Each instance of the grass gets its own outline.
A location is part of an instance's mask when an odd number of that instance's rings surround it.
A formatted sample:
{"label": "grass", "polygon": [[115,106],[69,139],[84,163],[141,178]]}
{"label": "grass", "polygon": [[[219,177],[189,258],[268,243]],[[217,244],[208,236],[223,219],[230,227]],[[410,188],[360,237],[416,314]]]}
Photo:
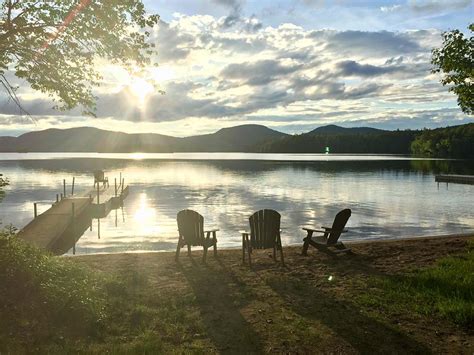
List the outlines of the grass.
{"label": "grass", "polygon": [[[175,264],[172,253],[115,255],[66,258],[50,256],[14,238],[5,235],[0,237],[0,267],[7,272],[0,275],[0,353],[34,352],[47,353],[118,353],[133,354],[294,352],[299,353],[329,352],[390,353],[396,352],[413,353],[460,349],[468,334],[451,323],[467,325],[465,307],[472,298],[472,280],[468,276],[472,269],[472,250],[459,257],[443,259],[436,266],[417,272],[397,272],[399,276],[380,274],[356,246],[354,257],[331,258],[315,253],[305,259],[299,255],[299,248],[284,249],[288,267],[282,267],[269,258],[265,252],[256,253],[252,270],[241,263],[239,250],[219,251],[219,258],[210,257],[206,265],[197,257],[191,258],[184,256]],[[443,338],[433,339],[431,335],[439,329],[459,337],[459,344],[446,344]],[[408,324],[399,324],[399,314],[407,309],[416,309],[419,316],[410,318]],[[452,307],[442,302],[453,298],[453,292],[463,307]],[[365,255],[380,253],[381,249]],[[462,271],[466,277],[457,277]],[[438,246],[432,250],[444,250]]]}
{"label": "grass", "polygon": [[360,299],[373,306],[389,306],[395,310],[409,309],[424,315],[439,315],[465,328],[474,328],[474,242],[470,241],[467,253],[459,256],[442,258],[438,261],[436,266],[414,271],[410,273],[388,277],[377,277],[372,279],[371,286],[375,288],[376,294],[365,295]]}

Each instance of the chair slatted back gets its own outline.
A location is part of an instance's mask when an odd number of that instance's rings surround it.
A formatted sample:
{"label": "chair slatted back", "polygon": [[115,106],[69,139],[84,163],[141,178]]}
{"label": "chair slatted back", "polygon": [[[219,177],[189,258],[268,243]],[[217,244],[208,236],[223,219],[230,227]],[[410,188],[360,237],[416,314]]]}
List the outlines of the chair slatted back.
{"label": "chair slatted back", "polygon": [[333,232],[330,233],[327,242],[328,245],[332,244],[336,244],[341,234],[345,227],[345,226],[351,215],[351,210],[349,209],[345,209],[341,211],[336,214],[332,227]]}
{"label": "chair slatted back", "polygon": [[181,211],[177,214],[177,218],[178,230],[180,235],[185,241],[186,245],[197,246],[202,246],[204,241],[204,233],[203,229],[204,219],[202,215],[195,211],[186,209]]}
{"label": "chair slatted back", "polygon": [[255,212],[249,219],[251,236],[251,244],[252,248],[258,249],[262,249],[273,248],[276,244],[277,235],[279,234],[281,216],[277,211],[269,209],[266,209]]}
{"label": "chair slatted back", "polygon": [[94,171],[94,178],[95,182],[103,182],[105,179],[105,175],[104,171],[100,170],[96,170],[98,171]]}

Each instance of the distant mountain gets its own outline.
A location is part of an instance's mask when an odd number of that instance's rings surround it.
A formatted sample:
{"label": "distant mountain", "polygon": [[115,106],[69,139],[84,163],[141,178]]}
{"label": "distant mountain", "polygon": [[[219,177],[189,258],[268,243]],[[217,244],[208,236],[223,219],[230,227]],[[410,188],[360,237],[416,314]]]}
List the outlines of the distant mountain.
{"label": "distant mountain", "polygon": [[325,135],[332,134],[378,134],[383,132],[387,132],[387,131],[379,129],[368,127],[357,127],[347,128],[335,125],[325,125],[327,126],[322,126],[315,129],[307,133],[310,134],[327,134]]}
{"label": "distant mountain", "polygon": [[203,151],[216,152],[221,151],[225,152],[232,151],[248,151],[266,142],[289,136],[288,135],[271,129],[262,125],[248,124],[228,128],[224,128],[212,134],[201,135],[182,138],[181,145],[181,149],[185,151]]}
{"label": "distant mountain", "polygon": [[280,153],[324,153],[328,147],[331,153],[374,154],[415,154],[424,156],[457,157],[473,158],[474,144],[474,124],[470,124],[422,131],[415,130],[389,131],[367,127],[346,128],[334,125],[322,126],[304,134],[290,135],[276,131],[264,126],[250,124],[221,129],[215,133],[181,138],[152,133],[140,134],[130,134],[87,127],[64,129],[52,129],[30,132],[17,137],[0,137],[0,152],[161,152],[257,152]]}
{"label": "distant mountain", "polygon": [[158,134],[130,134],[85,127],[66,129],[52,129],[30,132],[17,137],[0,137],[0,152],[7,152],[179,152],[248,151],[270,140],[281,138],[288,135],[260,125],[243,125],[222,129],[212,134],[210,134],[180,138]]}
{"label": "distant mountain", "polygon": [[61,129],[49,129],[41,131],[35,131],[24,134],[16,138],[12,137],[0,137],[0,151],[33,152],[121,152],[159,150],[159,151],[166,150],[169,145],[174,142],[177,138],[156,134],[128,134],[120,132],[107,131],[89,127],[79,127],[81,128]]}

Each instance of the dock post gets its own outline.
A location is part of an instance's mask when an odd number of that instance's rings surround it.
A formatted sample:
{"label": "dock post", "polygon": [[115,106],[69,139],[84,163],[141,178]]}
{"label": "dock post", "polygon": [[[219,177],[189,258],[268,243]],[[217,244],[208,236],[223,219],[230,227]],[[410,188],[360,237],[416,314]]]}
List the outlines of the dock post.
{"label": "dock post", "polygon": [[[75,237],[75,204],[73,201],[72,206],[72,235],[74,239]],[[73,249],[73,255],[75,255],[75,244],[74,242]]]}
{"label": "dock post", "polygon": [[60,202],[59,201],[59,194],[56,194],[56,203]]}
{"label": "dock post", "polygon": [[66,196],[66,179],[63,179],[63,194],[65,198]]}
{"label": "dock post", "polygon": [[73,177],[72,184],[71,195],[74,195],[75,179],[75,177]]}
{"label": "dock post", "polygon": [[117,195],[117,180],[118,179],[114,178],[115,192],[115,198]]}
{"label": "dock post", "polygon": [[63,197],[63,193],[60,194],[60,198],[62,201]]}
{"label": "dock post", "polygon": [[123,194],[124,186],[124,177],[122,180],[121,190],[121,194]]}
{"label": "dock post", "polygon": [[35,201],[34,206],[34,218],[38,217],[37,216],[37,204]]}

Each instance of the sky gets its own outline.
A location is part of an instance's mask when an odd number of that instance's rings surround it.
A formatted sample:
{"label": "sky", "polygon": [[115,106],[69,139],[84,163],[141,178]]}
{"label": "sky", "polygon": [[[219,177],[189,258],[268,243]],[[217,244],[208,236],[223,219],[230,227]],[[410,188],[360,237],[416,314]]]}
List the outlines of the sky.
{"label": "sky", "polygon": [[[0,91],[0,135],[15,135],[34,130],[89,126],[132,133],[152,132],[176,136],[186,136],[214,132],[221,128],[245,124],[261,124],[286,133],[302,133],[323,125],[336,124],[347,127],[367,126],[385,129],[413,129],[430,128],[474,122],[474,118],[462,113],[457,105],[455,96],[439,83],[440,75],[431,73],[431,48],[441,46],[441,32],[457,28],[467,32],[467,27],[474,17],[474,0],[345,1],[303,0],[202,0],[158,1],[144,0],[147,11],[161,15],[160,23],[152,30],[151,41],[156,44],[159,67],[146,69],[146,75],[140,78],[132,76],[123,69],[105,62],[96,64],[104,79],[95,93],[98,97],[96,118],[81,115],[81,111],[59,112],[52,109],[53,105],[46,96],[31,89],[25,81],[17,81],[19,99],[35,120],[21,116],[19,110]],[[154,80],[165,93],[160,93],[151,86]]]}

